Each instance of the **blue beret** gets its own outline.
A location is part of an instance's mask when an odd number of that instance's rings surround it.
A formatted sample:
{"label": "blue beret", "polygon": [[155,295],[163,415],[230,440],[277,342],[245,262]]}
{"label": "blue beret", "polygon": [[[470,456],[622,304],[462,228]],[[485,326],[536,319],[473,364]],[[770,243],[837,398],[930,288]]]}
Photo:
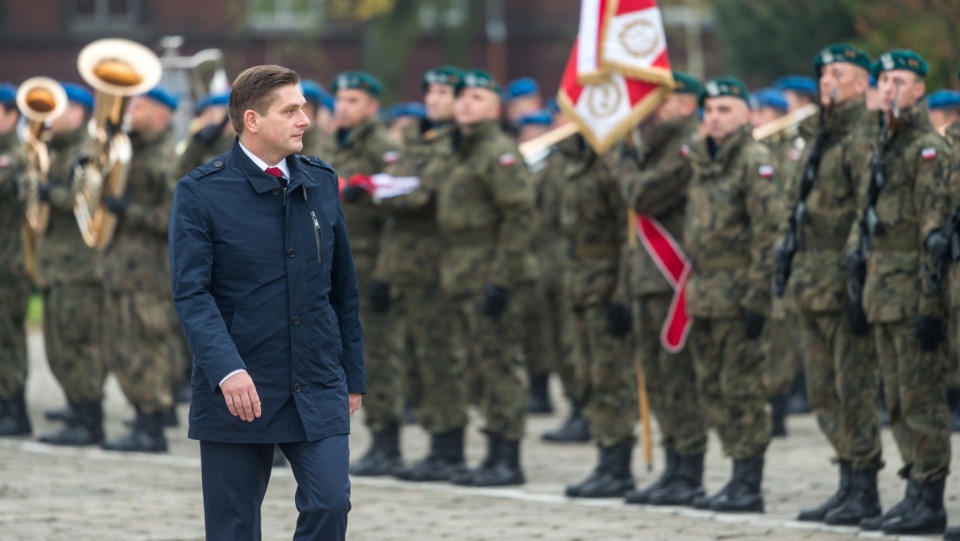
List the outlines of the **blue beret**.
{"label": "blue beret", "polygon": [[163,88],[158,86],[142,95],[153,100],[173,110],[177,108],[179,100],[174,94]]}
{"label": "blue beret", "polygon": [[522,97],[538,95],[540,91],[539,86],[536,81],[529,77],[525,77],[510,82],[506,87],[503,94],[503,100],[508,101]]}
{"label": "blue beret", "polygon": [[401,117],[414,117],[420,119],[426,118],[426,111],[424,105],[418,102],[403,102],[394,105],[386,112],[385,116],[391,121]]}
{"label": "blue beret", "polygon": [[321,97],[321,107],[326,109],[332,112],[335,108],[335,100],[334,96],[330,94],[325,92]]}
{"label": "blue beret", "polygon": [[815,97],[819,95],[819,89],[817,84],[812,78],[798,75],[791,75],[778,78],[773,82],[773,87],[782,91],[790,91]]}
{"label": "blue beret", "polygon": [[301,91],[306,101],[315,105],[320,105],[322,101],[323,95],[325,92],[319,83],[311,80],[301,79],[300,84]]}
{"label": "blue beret", "polygon": [[206,108],[214,106],[228,106],[229,102],[229,92],[222,92],[224,93],[209,94],[196,101],[195,108],[198,113],[204,111]]}
{"label": "blue beret", "polygon": [[8,105],[16,102],[17,87],[9,83],[0,83],[0,104]]}
{"label": "blue beret", "polygon": [[530,126],[550,126],[552,123],[552,117],[549,111],[545,110],[542,110],[522,116],[517,123],[517,127]]}
{"label": "blue beret", "polygon": [[782,91],[775,88],[764,88],[750,94],[750,105],[752,109],[767,107],[779,110],[785,113],[789,107],[787,100]]}
{"label": "blue beret", "polygon": [[872,88],[876,89],[877,87],[877,80],[875,76],[871,75],[869,81],[869,87]]}
{"label": "blue beret", "polygon": [[954,109],[960,107],[960,91],[952,90],[938,90],[927,97],[927,105],[930,110],[945,109]]}
{"label": "blue beret", "polygon": [[68,100],[76,103],[90,110],[94,109],[94,98],[90,91],[81,85],[70,83],[61,83],[64,89]]}

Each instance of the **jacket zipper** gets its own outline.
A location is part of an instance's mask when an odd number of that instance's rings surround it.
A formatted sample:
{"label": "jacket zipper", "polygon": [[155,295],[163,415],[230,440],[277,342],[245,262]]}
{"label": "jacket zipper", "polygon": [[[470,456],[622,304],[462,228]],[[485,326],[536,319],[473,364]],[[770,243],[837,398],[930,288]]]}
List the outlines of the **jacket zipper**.
{"label": "jacket zipper", "polygon": [[323,263],[322,248],[321,239],[320,224],[316,215],[315,211],[309,211],[313,222],[314,228],[318,263],[322,269]]}

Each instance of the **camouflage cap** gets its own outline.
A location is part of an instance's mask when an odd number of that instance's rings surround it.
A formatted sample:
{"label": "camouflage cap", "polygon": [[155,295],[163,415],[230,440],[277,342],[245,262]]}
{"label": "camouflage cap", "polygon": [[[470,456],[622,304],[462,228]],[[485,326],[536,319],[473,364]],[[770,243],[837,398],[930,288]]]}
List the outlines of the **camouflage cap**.
{"label": "camouflage cap", "polygon": [[702,107],[707,98],[723,97],[726,96],[740,98],[749,105],[749,94],[745,85],[740,79],[730,76],[723,76],[708,81],[704,86],[699,96],[699,105]]}
{"label": "camouflage cap", "polygon": [[446,65],[431,69],[423,75],[422,84],[424,92],[430,84],[440,84],[452,86],[455,92],[459,90],[462,85],[464,72],[461,69]]}
{"label": "camouflage cap", "polygon": [[885,71],[898,70],[905,70],[914,72],[921,77],[925,77],[928,72],[928,64],[920,55],[910,50],[901,49],[897,50],[892,50],[882,54],[872,67],[872,73],[875,77],[879,77],[879,74]]}
{"label": "camouflage cap", "polygon": [[698,95],[702,92],[703,86],[700,80],[688,73],[675,70],[672,73],[675,84],[674,87],[673,92],[679,94],[691,94]]}
{"label": "camouflage cap", "polygon": [[871,71],[872,61],[867,53],[857,48],[845,43],[837,43],[824,48],[813,58],[813,66],[815,75],[819,78],[824,67],[831,64],[843,62],[855,65],[869,72]]}
{"label": "camouflage cap", "polygon": [[335,93],[342,89],[353,89],[362,90],[374,97],[378,98],[381,96],[383,89],[382,83],[375,77],[367,72],[359,71],[346,71],[337,75],[331,83],[331,91]]}
{"label": "camouflage cap", "polygon": [[499,95],[501,91],[501,87],[495,78],[486,71],[479,69],[472,69],[464,73],[462,88],[458,89],[458,92],[466,88],[480,88],[489,90]]}

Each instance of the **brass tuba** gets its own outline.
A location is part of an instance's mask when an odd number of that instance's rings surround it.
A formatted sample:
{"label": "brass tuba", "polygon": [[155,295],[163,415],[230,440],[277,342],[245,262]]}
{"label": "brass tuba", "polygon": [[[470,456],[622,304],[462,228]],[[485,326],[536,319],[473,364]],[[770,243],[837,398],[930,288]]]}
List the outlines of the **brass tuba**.
{"label": "brass tuba", "polygon": [[101,252],[110,244],[116,224],[116,216],[106,210],[103,200],[105,196],[122,197],[126,189],[127,171],[132,155],[132,148],[129,138],[121,127],[127,104],[131,97],[149,91],[160,81],[162,70],[158,57],[147,48],[135,42],[122,39],[101,39],[86,45],[78,57],[78,69],[81,76],[95,91],[95,107],[89,129],[92,140],[89,149],[78,161],[73,173],[75,198],[74,210],[85,244]]}

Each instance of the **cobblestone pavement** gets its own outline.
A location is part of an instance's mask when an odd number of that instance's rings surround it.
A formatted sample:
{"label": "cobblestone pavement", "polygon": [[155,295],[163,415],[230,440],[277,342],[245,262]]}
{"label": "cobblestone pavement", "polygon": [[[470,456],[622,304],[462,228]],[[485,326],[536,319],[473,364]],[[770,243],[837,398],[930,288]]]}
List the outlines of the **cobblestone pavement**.
{"label": "cobblestone pavement", "polygon": [[[565,484],[581,480],[592,468],[596,452],[590,445],[546,445],[539,440],[539,434],[560,422],[562,411],[554,415],[531,418],[522,453],[529,484],[511,489],[466,489],[444,484],[411,485],[388,479],[354,479],[348,539],[355,541],[378,540],[463,541],[524,540],[586,541],[628,539],[684,541],[777,539],[829,541],[884,536],[792,521],[799,509],[824,501],[835,488],[836,469],[829,463],[830,452],[810,415],[789,418],[790,437],[773,443],[768,454],[764,485],[767,513],[763,515],[720,515],[688,509],[626,506],[615,500],[577,501],[561,496]],[[0,440],[0,540],[195,540],[203,537],[198,444],[185,438],[185,427],[168,430],[172,453],[165,455],[115,454],[94,449],[64,449],[42,445],[28,438]],[[293,497],[296,485],[288,468],[275,471],[263,507],[264,540],[290,539],[296,519]],[[37,433],[56,427],[42,419],[42,410],[62,404],[63,396],[45,364],[40,336],[31,334],[31,371],[28,396]],[[886,506],[898,501],[904,487],[894,474],[900,462],[888,430],[883,434],[888,466],[881,474],[881,495]],[[132,414],[113,379],[108,381],[107,430],[112,436],[122,432],[121,421]],[[707,461],[707,487],[711,492],[724,484],[730,469],[713,438]],[[427,437],[417,427],[407,427],[402,434],[406,459],[418,458],[426,451]],[[952,524],[960,524],[960,477],[954,472],[948,481],[947,504]],[[359,419],[355,419],[351,443],[355,456],[366,448],[369,438]],[[468,435],[468,456],[473,464],[483,455],[484,441],[474,429]],[[635,452],[634,471],[641,485],[651,482],[657,474],[644,471],[639,447]],[[180,419],[186,419],[186,406],[180,408]]]}

